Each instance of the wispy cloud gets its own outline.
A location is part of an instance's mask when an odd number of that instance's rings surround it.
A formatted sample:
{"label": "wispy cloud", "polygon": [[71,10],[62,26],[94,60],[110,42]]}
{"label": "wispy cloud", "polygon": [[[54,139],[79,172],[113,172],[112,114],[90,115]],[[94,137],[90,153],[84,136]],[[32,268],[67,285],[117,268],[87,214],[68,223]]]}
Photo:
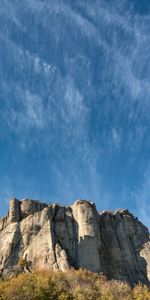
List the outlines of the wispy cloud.
{"label": "wispy cloud", "polygon": [[1,179],[0,188],[1,192],[0,205],[0,217],[7,215],[6,214],[6,207],[8,210],[8,203],[10,198],[15,196],[14,195],[13,193],[14,193],[11,180],[9,177],[9,176],[9,175],[2,178]]}
{"label": "wispy cloud", "polygon": [[9,123],[13,130],[15,129],[18,130],[22,131],[23,129],[36,128],[43,128],[45,125],[44,110],[43,103],[42,99],[37,96],[32,94],[28,91],[27,90],[23,92],[19,89],[18,91],[20,95],[20,99],[17,104],[18,104],[18,109],[14,109],[14,107],[12,104],[8,107],[9,119]]}
{"label": "wispy cloud", "polygon": [[149,217],[150,205],[149,201],[150,197],[150,169],[148,166],[147,169],[145,172],[145,173],[142,185],[141,186],[133,196],[133,198],[135,202],[135,210],[141,221],[150,229],[150,219]]}
{"label": "wispy cloud", "polygon": [[121,140],[121,135],[119,131],[120,130],[115,129],[117,128],[112,128],[112,139],[114,146],[115,149],[116,147],[116,150],[120,148]]}
{"label": "wispy cloud", "polygon": [[[40,149],[42,156],[48,158],[47,164],[51,166],[49,171],[56,180],[55,187],[55,195],[61,198],[61,194],[73,196],[72,190],[76,191],[76,195],[89,198],[88,195],[102,205],[107,206],[113,206],[116,194],[110,186],[112,177],[117,179],[116,187],[120,186],[120,194],[125,199],[126,195],[132,194],[132,185],[124,188],[122,183],[126,184],[126,180],[120,180],[117,172],[120,166],[123,175],[121,177],[130,179],[130,173],[126,170],[125,165],[132,165],[139,174],[141,170],[134,165],[147,165],[146,158],[141,155],[141,149],[147,153],[149,144],[150,75],[149,33],[150,15],[139,15],[134,9],[134,5],[123,1],[115,1],[111,3],[104,0],[77,2],[58,0],[52,2],[35,0],[11,3],[5,0],[0,13],[2,24],[0,31],[0,40],[1,44],[0,53],[1,64],[0,75],[0,133],[4,140],[10,139],[13,147],[12,135],[17,142],[17,148],[21,155]],[[139,187],[138,197],[145,198],[145,206],[148,201],[148,197],[144,190],[148,189],[148,181],[143,188]]]}

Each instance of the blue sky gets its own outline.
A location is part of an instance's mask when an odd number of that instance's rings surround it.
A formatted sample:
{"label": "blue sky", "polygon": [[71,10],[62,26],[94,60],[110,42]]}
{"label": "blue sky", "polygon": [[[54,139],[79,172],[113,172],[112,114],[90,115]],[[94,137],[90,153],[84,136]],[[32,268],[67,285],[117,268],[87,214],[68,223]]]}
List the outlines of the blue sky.
{"label": "blue sky", "polygon": [[0,214],[4,215],[8,207],[8,199],[13,196],[20,199],[27,198],[38,199],[49,202],[57,202],[61,204],[72,204],[76,198],[89,199],[96,203],[98,210],[113,209],[125,207],[138,216],[146,225],[150,226],[149,214],[150,208],[150,104],[150,1],[90,0],[57,0],[53,1],[45,0],[1,0],[0,19],[0,174]]}

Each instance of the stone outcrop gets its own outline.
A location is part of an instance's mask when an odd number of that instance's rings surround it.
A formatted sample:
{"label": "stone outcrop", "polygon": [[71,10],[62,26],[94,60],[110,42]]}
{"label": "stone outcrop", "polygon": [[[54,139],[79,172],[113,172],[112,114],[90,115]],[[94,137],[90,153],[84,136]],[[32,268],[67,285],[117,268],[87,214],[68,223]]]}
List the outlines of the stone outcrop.
{"label": "stone outcrop", "polygon": [[26,199],[20,201],[16,199],[11,199],[8,214],[5,218],[0,218],[0,271],[4,276],[17,270],[26,270],[31,271],[34,269],[49,269],[65,271],[73,267],[74,269],[83,268],[96,272],[101,272],[106,275],[108,279],[116,279],[126,281],[133,285],[139,282],[149,285],[150,277],[150,238],[148,230],[144,225],[127,210],[118,210],[114,212],[106,211],[98,213],[94,204],[85,200],[77,200],[71,207],[54,204],[48,204]]}

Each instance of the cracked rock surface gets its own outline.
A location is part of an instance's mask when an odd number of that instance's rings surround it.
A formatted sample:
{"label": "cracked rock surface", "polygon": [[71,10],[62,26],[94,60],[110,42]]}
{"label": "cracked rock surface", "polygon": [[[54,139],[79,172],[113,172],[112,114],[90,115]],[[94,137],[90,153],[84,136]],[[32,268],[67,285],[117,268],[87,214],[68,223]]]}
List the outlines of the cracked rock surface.
{"label": "cracked rock surface", "polygon": [[77,200],[71,207],[54,204],[48,204],[37,201],[26,199],[20,201],[14,198],[10,202],[8,214],[5,218],[0,218],[0,270],[2,274],[8,274],[21,267],[18,265],[22,259],[30,271],[34,269],[49,269],[65,271],[73,267],[74,269],[83,268],[91,271],[104,273],[110,279],[116,279],[126,281],[132,285],[140,282],[145,284],[149,284],[150,278],[150,238],[148,230],[144,225],[127,210],[121,209],[115,212],[107,211],[98,213],[94,204],[85,200]]}

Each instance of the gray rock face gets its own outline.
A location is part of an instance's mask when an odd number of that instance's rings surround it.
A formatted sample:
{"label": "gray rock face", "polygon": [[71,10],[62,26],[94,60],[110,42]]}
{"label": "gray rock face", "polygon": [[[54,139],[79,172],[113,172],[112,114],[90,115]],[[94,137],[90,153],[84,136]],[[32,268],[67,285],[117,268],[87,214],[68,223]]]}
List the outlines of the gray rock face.
{"label": "gray rock face", "polygon": [[23,268],[22,263],[26,269],[31,271],[35,269],[49,269],[65,271],[73,267],[77,269],[84,268],[96,272],[102,272],[110,279],[116,279],[126,281],[133,285],[139,282],[149,285],[150,277],[150,238],[148,230],[141,222],[126,210],[117,210],[116,212],[106,211],[98,213],[94,204],[84,200],[78,200],[70,207],[53,204],[47,204],[27,199],[20,201],[16,199],[11,199],[7,217],[0,219],[0,269],[2,274],[6,274]]}

